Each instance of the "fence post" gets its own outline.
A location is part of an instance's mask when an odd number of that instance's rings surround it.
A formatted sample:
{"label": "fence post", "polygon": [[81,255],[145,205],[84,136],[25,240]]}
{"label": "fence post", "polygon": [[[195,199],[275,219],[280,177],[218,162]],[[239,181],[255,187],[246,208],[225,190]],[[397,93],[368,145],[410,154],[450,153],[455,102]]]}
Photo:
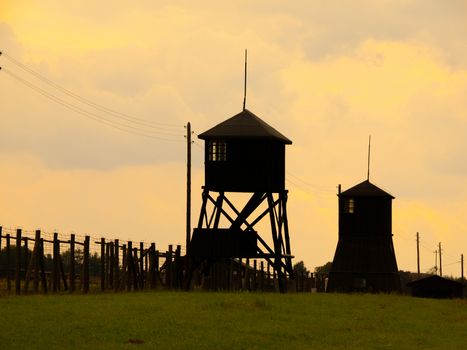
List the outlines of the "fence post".
{"label": "fence post", "polygon": [[139,268],[139,264],[137,264],[138,260],[138,250],[135,246],[135,248],[133,248],[132,257],[132,266],[133,282],[133,286],[135,291],[138,290],[139,286],[138,274]]}
{"label": "fence post", "polygon": [[40,238],[39,254],[38,257],[40,269],[41,281],[43,291],[46,295],[48,291],[45,271],[44,254],[44,239]]}
{"label": "fence post", "polygon": [[109,263],[108,267],[109,271],[108,282],[108,287],[109,289],[113,289],[114,285],[114,244],[113,242],[109,242]]}
{"label": "fence post", "polygon": [[89,289],[89,264],[90,244],[90,236],[85,236],[84,246],[83,267],[83,293],[88,293]]}
{"label": "fence post", "polygon": [[151,243],[149,259],[149,274],[150,288],[153,289],[155,288],[155,243]]}
{"label": "fence post", "polygon": [[70,243],[70,254],[69,271],[69,275],[70,293],[74,293],[76,285],[75,282],[75,234],[71,234]]}
{"label": "fence post", "polygon": [[123,244],[122,247],[122,280],[121,287],[123,291],[127,285],[127,276],[128,272],[127,259],[127,248],[126,244]]}
{"label": "fence post", "polygon": [[118,291],[119,289],[120,280],[119,279],[119,269],[120,271],[119,264],[119,240],[117,239],[115,239],[114,246],[115,251],[114,256],[114,270],[115,268],[114,275],[114,287],[115,291]]}
{"label": "fence post", "polygon": [[105,275],[105,279],[104,288],[107,289],[109,288],[110,268],[110,244],[108,243],[104,243],[105,247],[105,263],[104,267]]}
{"label": "fence post", "polygon": [[39,260],[41,232],[40,230],[36,230],[35,233],[35,241],[33,255],[34,265],[33,286],[34,293],[38,293],[39,289]]}
{"label": "fence post", "polygon": [[104,291],[105,287],[105,238],[101,238],[101,244],[100,242],[101,248],[101,267],[100,271],[101,273],[101,291]]}
{"label": "fence post", "polygon": [[7,234],[6,237],[6,259],[7,279],[7,288],[8,292],[11,292],[11,273],[10,258],[11,260],[10,253],[10,234]]}
{"label": "fence post", "polygon": [[144,253],[144,243],[142,242],[140,242],[140,254],[139,261],[140,279],[140,288],[143,289],[144,289],[144,267],[144,261],[143,257]]}
{"label": "fence post", "polygon": [[146,251],[145,255],[144,264],[144,278],[146,285],[146,287],[149,287],[150,285],[149,266],[149,262],[151,253],[150,254],[150,249],[149,247]]}
{"label": "fence post", "polygon": [[127,291],[131,291],[132,287],[132,263],[131,265],[132,257],[132,241],[128,241],[127,250],[127,262]]}
{"label": "fence post", "polygon": [[21,241],[22,231],[21,229],[17,229],[16,236],[16,260],[15,281],[15,291],[18,296],[21,292],[21,281],[20,277],[21,261]]}
{"label": "fence post", "polygon": [[59,288],[59,269],[58,254],[59,256],[58,247],[58,233],[54,232],[53,237],[53,260],[52,281],[52,291],[56,293]]}

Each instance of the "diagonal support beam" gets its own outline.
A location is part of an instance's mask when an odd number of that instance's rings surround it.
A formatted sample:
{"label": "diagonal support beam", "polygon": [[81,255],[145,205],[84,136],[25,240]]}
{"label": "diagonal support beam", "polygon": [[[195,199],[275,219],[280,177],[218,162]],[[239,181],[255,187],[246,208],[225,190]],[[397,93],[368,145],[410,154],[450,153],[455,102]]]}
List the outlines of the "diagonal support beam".
{"label": "diagonal support beam", "polygon": [[243,209],[238,215],[234,222],[231,226],[230,228],[234,230],[240,229],[241,226],[254,211],[261,204],[264,199],[264,193],[262,192],[255,192],[247,203]]}

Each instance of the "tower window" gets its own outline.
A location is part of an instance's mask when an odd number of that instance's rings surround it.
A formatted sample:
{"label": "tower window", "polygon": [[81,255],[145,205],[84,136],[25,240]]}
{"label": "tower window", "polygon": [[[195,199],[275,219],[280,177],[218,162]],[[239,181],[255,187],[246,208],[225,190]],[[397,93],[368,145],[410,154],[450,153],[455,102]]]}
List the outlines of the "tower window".
{"label": "tower window", "polygon": [[227,145],[225,141],[217,140],[215,141],[209,141],[208,158],[209,161],[218,162],[222,162],[227,160]]}
{"label": "tower window", "polygon": [[355,210],[355,203],[353,198],[346,198],[344,202],[344,213],[353,214]]}

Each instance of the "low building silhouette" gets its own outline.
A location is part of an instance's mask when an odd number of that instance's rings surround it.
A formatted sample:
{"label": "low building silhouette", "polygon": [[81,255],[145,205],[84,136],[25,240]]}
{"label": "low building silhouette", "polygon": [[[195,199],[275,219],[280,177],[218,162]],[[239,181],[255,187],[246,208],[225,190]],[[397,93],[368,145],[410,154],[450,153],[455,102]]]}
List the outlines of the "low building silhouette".
{"label": "low building silhouette", "polygon": [[465,285],[459,282],[441,277],[437,275],[433,275],[428,277],[423,278],[407,283],[407,286],[410,288],[412,296],[420,297],[435,298],[462,298]]}

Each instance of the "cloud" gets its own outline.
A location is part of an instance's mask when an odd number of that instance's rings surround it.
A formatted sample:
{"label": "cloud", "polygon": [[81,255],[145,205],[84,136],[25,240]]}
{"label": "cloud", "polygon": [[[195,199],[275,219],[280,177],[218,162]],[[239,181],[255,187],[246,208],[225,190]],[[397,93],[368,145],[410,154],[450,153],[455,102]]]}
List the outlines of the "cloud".
{"label": "cloud", "polygon": [[[456,230],[466,226],[463,214],[467,192],[465,152],[467,64],[465,5],[461,0],[443,4],[433,0],[394,1],[298,2],[286,5],[281,1],[264,1],[227,3],[178,1],[165,4],[149,1],[134,3],[83,2],[69,5],[55,0],[46,2],[18,1],[7,6],[0,32],[3,50],[43,75],[82,96],[120,112],[154,122],[179,126],[159,131],[178,134],[178,143],[149,140],[109,128],[48,101],[0,72],[2,104],[0,149],[3,195],[12,199],[2,210],[7,221],[23,225],[59,226],[64,230],[111,232],[122,236],[157,230],[156,240],[183,239],[184,202],[183,185],[185,150],[183,125],[190,120],[197,135],[240,111],[243,95],[243,49],[249,48],[248,94],[247,107],[294,141],[287,149],[290,224],[294,254],[312,267],[331,260],[337,240],[336,184],[349,188],[365,178],[368,134],[373,135],[371,180],[395,196],[394,221],[398,231],[410,232],[423,229],[426,240],[446,240],[447,250],[463,240]],[[194,149],[194,170],[200,180],[193,187],[193,204],[200,206],[203,156],[198,144]],[[411,245],[395,238],[403,269],[411,264]],[[0,58],[0,64],[44,88],[42,83]],[[48,206],[39,207],[46,197]]]}

